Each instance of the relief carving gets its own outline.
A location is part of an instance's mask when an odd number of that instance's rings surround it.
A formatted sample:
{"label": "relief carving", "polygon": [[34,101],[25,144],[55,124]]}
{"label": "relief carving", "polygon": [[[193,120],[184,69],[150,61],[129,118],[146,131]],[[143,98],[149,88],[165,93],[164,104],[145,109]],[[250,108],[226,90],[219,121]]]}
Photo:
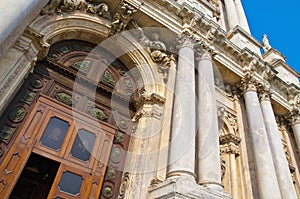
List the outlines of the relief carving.
{"label": "relief carving", "polygon": [[47,5],[42,9],[41,14],[43,15],[47,15],[47,14],[51,15],[55,13],[68,12],[72,12],[76,10],[84,11],[84,12],[92,14],[97,15],[106,19],[111,20],[112,20],[111,14],[110,14],[108,5],[104,3],[99,3],[98,1],[88,0],[51,0],[48,5]]}

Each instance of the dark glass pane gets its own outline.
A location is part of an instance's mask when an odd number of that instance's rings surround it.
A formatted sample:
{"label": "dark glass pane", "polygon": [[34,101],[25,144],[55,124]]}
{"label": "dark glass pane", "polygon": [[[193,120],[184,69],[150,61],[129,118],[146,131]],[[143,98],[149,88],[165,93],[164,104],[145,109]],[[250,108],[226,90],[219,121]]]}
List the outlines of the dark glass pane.
{"label": "dark glass pane", "polygon": [[59,150],[60,149],[68,130],[69,126],[68,122],[67,122],[56,117],[52,117],[49,122],[47,126],[41,139],[41,144],[55,150]]}
{"label": "dark glass pane", "polygon": [[81,187],[82,183],[82,178],[81,176],[67,171],[63,173],[60,181],[58,185],[58,187],[60,191],[74,195],[78,195],[80,192]]}
{"label": "dark glass pane", "polygon": [[79,130],[73,145],[71,150],[71,154],[72,156],[84,161],[88,161],[90,158],[91,153],[94,145],[95,139],[96,138],[94,134],[83,129],[82,129],[80,130]]}

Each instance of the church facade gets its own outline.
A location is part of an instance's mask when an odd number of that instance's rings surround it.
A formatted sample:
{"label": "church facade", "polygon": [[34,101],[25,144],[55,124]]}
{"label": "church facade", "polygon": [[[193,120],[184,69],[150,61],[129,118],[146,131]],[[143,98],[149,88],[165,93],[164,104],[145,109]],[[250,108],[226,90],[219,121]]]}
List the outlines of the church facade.
{"label": "church facade", "polygon": [[286,58],[270,45],[266,34],[260,44],[251,34],[241,0],[37,0],[16,1],[8,0],[0,3],[3,10],[0,15],[0,198],[23,199],[51,198],[60,199],[90,199],[94,198],[113,199],[166,199],[170,198],[205,199],[295,199],[300,197],[300,123],[299,74],[285,62]]}

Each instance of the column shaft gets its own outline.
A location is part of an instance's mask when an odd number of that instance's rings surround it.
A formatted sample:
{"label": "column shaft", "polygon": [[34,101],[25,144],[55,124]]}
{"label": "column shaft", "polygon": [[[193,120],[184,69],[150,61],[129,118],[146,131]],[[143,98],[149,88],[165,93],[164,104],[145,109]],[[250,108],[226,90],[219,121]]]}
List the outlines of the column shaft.
{"label": "column shaft", "polygon": [[283,198],[286,199],[296,199],[297,197],[288,165],[288,164],[281,139],[281,137],[276,121],[269,97],[263,97],[260,103],[263,115],[271,149],[273,159],[276,171],[278,181],[281,193]]}
{"label": "column shaft", "polygon": [[198,72],[198,121],[199,127],[197,139],[198,143],[198,182],[201,184],[206,184],[210,186],[221,188],[221,174],[220,155],[219,138],[218,123],[216,102],[213,69],[211,57],[210,53],[204,50],[204,53],[201,55],[199,63],[197,68]]}
{"label": "column shaft", "polygon": [[174,98],[174,103],[172,119],[172,128],[170,144],[169,161],[168,165],[167,178],[175,175],[183,175],[187,174],[194,177],[195,167],[195,97],[195,84],[194,51],[192,47],[192,41],[187,38],[183,43],[181,49],[179,50],[178,65],[177,69],[175,89]]}
{"label": "column shaft", "polygon": [[251,34],[248,23],[243,7],[242,2],[241,4],[241,0],[236,0],[234,1],[236,10],[238,17],[240,26],[247,32],[250,34]]}
{"label": "column shaft", "polygon": [[248,119],[249,129],[252,139],[253,151],[255,163],[256,175],[257,178],[260,197],[262,199],[270,199],[268,198],[277,199],[281,199],[281,195],[277,179],[271,151],[269,144],[268,138],[265,127],[263,117],[258,98],[254,85],[248,82],[248,87],[244,94],[247,115]]}
{"label": "column shaft", "polygon": [[294,134],[294,138],[295,137],[298,149],[299,152],[300,150],[300,119],[297,119],[297,121],[294,121],[292,124],[292,129]]}
{"label": "column shaft", "polygon": [[235,5],[233,1],[234,0],[224,0],[226,12],[227,17],[229,26],[229,29],[231,29],[235,27],[237,25],[239,25],[239,21],[237,12],[236,11]]}

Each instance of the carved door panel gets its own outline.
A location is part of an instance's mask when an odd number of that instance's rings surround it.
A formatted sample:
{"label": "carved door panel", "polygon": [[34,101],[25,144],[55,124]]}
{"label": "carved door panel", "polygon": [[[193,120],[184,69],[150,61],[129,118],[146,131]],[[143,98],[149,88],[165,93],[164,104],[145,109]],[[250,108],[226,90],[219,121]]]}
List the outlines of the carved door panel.
{"label": "carved door panel", "polygon": [[[16,141],[4,160],[4,164],[1,165],[2,177],[1,181],[2,183],[0,193],[3,198],[7,198],[17,182],[16,190],[12,193],[11,198],[17,198],[21,193],[18,187],[25,186],[29,189],[25,192],[29,194],[31,190],[29,184],[35,187],[46,188],[39,185],[39,181],[28,182],[28,171],[26,176],[18,181],[18,177],[22,174],[26,175],[27,168],[26,163],[32,152],[53,161],[58,162],[60,166],[54,180],[53,185],[48,184],[51,188],[48,198],[98,198],[99,196],[109,156],[109,152],[113,142],[114,135],[116,130],[113,126],[103,124],[92,118],[85,117],[74,119],[72,110],[68,107],[57,104],[53,99],[41,96],[32,112],[25,123],[26,124],[16,139]],[[34,192],[32,192],[34,199]],[[49,192],[44,194],[48,195]]]}

